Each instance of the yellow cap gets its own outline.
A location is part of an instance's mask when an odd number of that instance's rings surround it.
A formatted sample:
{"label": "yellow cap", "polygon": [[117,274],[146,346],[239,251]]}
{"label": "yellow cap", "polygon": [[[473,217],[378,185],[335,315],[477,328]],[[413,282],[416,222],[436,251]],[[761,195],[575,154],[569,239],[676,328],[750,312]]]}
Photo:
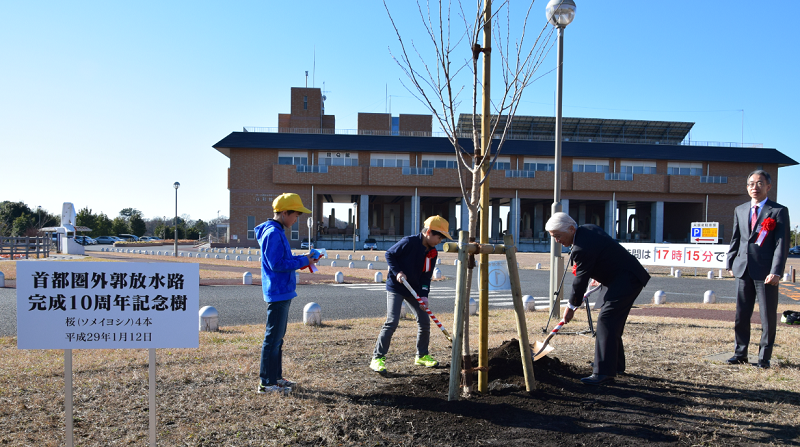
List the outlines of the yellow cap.
{"label": "yellow cap", "polygon": [[272,205],[274,212],[290,211],[294,211],[306,213],[311,213],[311,211],[303,206],[300,196],[293,193],[283,193],[274,200]]}
{"label": "yellow cap", "polygon": [[436,215],[432,216],[425,220],[424,225],[427,228],[431,230],[436,231],[442,234],[447,238],[452,240],[449,234],[449,222],[441,216]]}

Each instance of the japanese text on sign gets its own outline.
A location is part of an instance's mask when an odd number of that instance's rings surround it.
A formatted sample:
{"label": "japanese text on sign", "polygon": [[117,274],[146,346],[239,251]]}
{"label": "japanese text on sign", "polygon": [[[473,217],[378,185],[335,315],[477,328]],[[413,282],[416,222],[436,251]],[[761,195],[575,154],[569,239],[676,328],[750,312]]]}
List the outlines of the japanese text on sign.
{"label": "japanese text on sign", "polygon": [[93,349],[188,347],[199,347],[197,318],[199,303],[199,264],[167,263],[127,263],[23,261],[17,263],[17,321],[18,349]]}
{"label": "japanese text on sign", "polygon": [[622,243],[621,245],[640,261],[641,265],[656,265],[680,267],[692,267],[716,269],[726,269],[726,257],[729,247],[725,245],[706,245],[700,246],[692,244],[658,244],[636,243]]}

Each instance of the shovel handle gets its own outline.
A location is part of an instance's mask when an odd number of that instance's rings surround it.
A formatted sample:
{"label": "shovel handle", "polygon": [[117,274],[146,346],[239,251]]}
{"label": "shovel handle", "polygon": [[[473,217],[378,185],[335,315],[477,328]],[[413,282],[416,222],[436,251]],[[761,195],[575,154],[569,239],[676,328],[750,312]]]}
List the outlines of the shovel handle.
{"label": "shovel handle", "polygon": [[411,292],[412,296],[416,299],[420,306],[428,315],[441,330],[447,339],[452,343],[452,339],[450,335],[436,317],[430,310],[423,300],[419,296],[406,280],[403,277],[402,282],[407,289]]}
{"label": "shovel handle", "polygon": [[[566,323],[566,322],[563,318],[554,328],[546,338],[542,344],[542,346],[538,352],[534,354],[534,357],[538,355],[545,350],[553,336],[555,336],[559,331]],[[587,291],[584,295],[584,300],[588,299],[590,295],[602,287],[602,285],[599,285]]]}

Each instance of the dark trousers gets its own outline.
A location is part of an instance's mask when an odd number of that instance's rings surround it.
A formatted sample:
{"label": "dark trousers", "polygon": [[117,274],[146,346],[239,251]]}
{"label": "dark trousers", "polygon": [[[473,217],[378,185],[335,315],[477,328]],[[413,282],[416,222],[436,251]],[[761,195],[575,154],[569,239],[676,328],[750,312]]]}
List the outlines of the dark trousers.
{"label": "dark trousers", "polygon": [[643,287],[640,281],[632,274],[627,272],[617,276],[610,284],[605,284],[608,288],[597,321],[597,325],[595,345],[595,354],[593,372],[597,374],[613,376],[620,372],[624,371],[626,367],[624,349],[622,338],[624,327],[631,308]]}
{"label": "dark trousers", "polygon": [[264,339],[262,344],[260,368],[260,383],[263,385],[276,385],[278,379],[282,379],[282,353],[283,339],[286,332],[288,320],[288,314],[292,299],[267,303],[267,315]]}
{"label": "dark trousers", "polygon": [[737,279],[737,301],[735,323],[735,357],[747,358],[751,332],[751,325],[750,321],[756,300],[758,301],[762,328],[762,334],[760,342],[759,361],[770,361],[776,334],[777,316],[777,309],[779,297],[779,286],[765,284],[763,280],[753,280],[746,269],[744,275]]}

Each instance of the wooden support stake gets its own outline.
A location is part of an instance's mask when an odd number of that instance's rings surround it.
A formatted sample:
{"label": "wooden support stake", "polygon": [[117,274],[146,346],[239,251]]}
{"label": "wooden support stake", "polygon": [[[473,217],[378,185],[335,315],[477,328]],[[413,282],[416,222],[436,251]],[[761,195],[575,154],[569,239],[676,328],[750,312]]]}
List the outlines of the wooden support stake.
{"label": "wooden support stake", "polygon": [[504,236],[505,250],[506,255],[513,302],[515,312],[520,351],[523,364],[524,377],[526,385],[526,389],[529,393],[534,390],[536,384],[534,374],[530,343],[529,343],[524,305],[522,301],[521,284],[519,278],[519,274],[516,257],[516,250],[512,235],[508,234]]}
{"label": "wooden support stake", "polygon": [[[470,297],[466,296],[467,260],[467,252],[464,250],[459,250],[456,280],[456,299],[454,313],[453,340],[451,351],[451,366],[448,399],[448,401],[458,400],[462,365],[462,347],[464,336],[464,317],[468,303]],[[459,231],[459,245],[463,247],[468,237],[467,231]]]}

